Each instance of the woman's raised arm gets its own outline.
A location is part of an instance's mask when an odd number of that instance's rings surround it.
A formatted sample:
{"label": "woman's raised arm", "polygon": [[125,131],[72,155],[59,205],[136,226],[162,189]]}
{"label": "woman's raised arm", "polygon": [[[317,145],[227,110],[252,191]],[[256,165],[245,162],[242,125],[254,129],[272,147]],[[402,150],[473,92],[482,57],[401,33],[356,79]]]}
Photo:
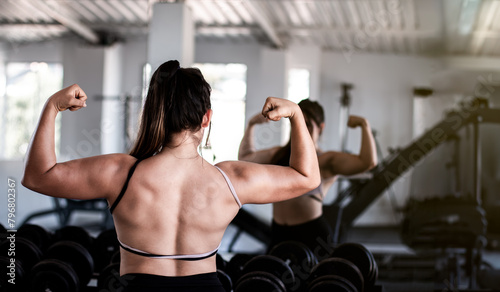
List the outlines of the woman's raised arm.
{"label": "woman's raised arm", "polygon": [[270,203],[284,200],[299,196],[317,187],[320,183],[320,175],[317,156],[314,144],[311,138],[308,130],[301,110],[298,105],[288,100],[274,97],[268,97],[262,111],[263,116],[272,121],[278,121],[282,118],[289,118],[291,123],[291,148],[290,167],[244,162],[228,162],[220,163],[219,166],[229,173],[242,203]]}
{"label": "woman's raised arm", "polygon": [[118,173],[120,167],[132,163],[133,157],[123,154],[106,155],[74,160],[62,163],[57,163],[55,151],[55,119],[58,113],[65,110],[76,111],[86,106],[87,95],[78,85],[74,84],[55,93],[48,99],[42,111],[38,124],[27,151],[24,175],[21,183],[26,187],[40,193],[51,196],[80,199],[102,198],[116,190],[110,186],[111,182],[105,178],[112,178],[114,174]]}

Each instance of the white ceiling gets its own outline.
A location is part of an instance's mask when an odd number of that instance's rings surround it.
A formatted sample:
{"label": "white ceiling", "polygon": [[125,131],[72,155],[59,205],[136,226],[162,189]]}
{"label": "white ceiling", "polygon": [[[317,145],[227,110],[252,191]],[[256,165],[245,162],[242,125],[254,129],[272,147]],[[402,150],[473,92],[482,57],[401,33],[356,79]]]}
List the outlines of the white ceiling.
{"label": "white ceiling", "polygon": [[[327,51],[344,52],[350,50],[384,53],[419,55],[439,55],[500,56],[500,0],[215,0],[163,1],[164,2],[184,2],[192,9],[196,24],[196,37],[201,40],[234,43],[258,43],[273,47],[285,48],[291,44],[317,44]],[[76,35],[91,43],[107,43],[116,39],[124,39],[147,34],[153,4],[160,1],[142,0],[0,0],[0,40],[14,43],[38,41]]]}

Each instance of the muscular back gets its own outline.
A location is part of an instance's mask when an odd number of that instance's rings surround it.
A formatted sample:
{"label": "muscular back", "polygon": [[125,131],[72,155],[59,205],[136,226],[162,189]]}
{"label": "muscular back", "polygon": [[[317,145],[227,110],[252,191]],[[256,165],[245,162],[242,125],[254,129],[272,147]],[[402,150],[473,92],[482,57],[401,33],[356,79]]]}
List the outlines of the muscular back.
{"label": "muscular back", "polygon": [[[192,159],[180,159],[167,155],[158,155],[140,162],[131,178],[126,192],[113,213],[118,232],[118,237],[123,243],[150,253],[165,255],[196,254],[211,251],[219,245],[227,225],[237,213],[239,208],[229,189],[227,184],[220,172],[213,166],[199,157]],[[152,259],[136,255],[122,250],[121,255],[125,264],[121,267],[134,267],[132,271],[121,271],[122,275],[128,272],[139,272],[155,274],[159,271],[169,271],[171,275],[184,275],[211,272],[213,258],[192,262],[161,259]]]}

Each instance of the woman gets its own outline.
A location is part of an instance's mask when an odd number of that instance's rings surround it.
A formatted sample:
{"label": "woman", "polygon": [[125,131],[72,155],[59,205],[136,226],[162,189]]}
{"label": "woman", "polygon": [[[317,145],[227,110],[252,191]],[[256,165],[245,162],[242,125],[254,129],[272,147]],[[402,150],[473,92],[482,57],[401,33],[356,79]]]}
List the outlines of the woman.
{"label": "woman", "polygon": [[[347,125],[352,128],[361,127],[361,148],[358,155],[333,151],[323,152],[318,146],[318,142],[325,125],[323,108],[317,102],[306,99],[301,101],[299,105],[305,117],[307,126],[316,148],[321,176],[321,185],[299,197],[285,201],[273,204],[272,240],[270,248],[280,242],[290,240],[299,241],[305,244],[318,256],[328,254],[335,243],[330,225],[323,216],[322,209],[322,202],[326,193],[339,175],[351,175],[363,172],[372,168],[377,164],[376,149],[375,144],[368,121],[362,117],[350,116]],[[258,151],[254,147],[254,125],[267,122],[261,116],[257,115],[250,120],[239,148],[239,160],[279,165],[288,165],[290,157],[290,142],[282,147],[275,147]]]}
{"label": "woman", "polygon": [[284,117],[290,119],[292,125],[291,158],[290,168],[236,161],[218,163],[215,167],[206,161],[197,153],[204,131],[210,124],[212,113],[210,102],[210,87],[197,68],[180,68],[178,61],[168,61],[160,66],[153,74],[144,106],[137,141],[130,154],[115,154],[98,156],[57,163],[54,151],[54,121],[58,112],[68,109],[74,111],[86,106],[87,97],[79,85],[73,85],[56,93],[49,98],[42,112],[39,123],[28,151],[23,185],[37,192],[51,196],[75,199],[105,198],[109,203],[121,248],[120,275],[129,275],[126,291],[224,291],[216,275],[215,255],[225,230],[242,205],[250,203],[262,204],[289,199],[308,191],[318,185],[320,180],[314,145],[310,138],[300,107],[283,99],[270,97],[266,101],[261,114],[266,118],[275,121]]}

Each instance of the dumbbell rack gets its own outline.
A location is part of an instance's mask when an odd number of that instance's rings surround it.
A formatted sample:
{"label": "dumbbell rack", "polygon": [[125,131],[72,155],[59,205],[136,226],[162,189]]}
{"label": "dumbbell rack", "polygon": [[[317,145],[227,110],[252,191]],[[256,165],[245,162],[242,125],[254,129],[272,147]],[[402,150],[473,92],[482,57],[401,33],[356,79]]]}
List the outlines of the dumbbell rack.
{"label": "dumbbell rack", "polygon": [[[45,291],[102,291],[102,287],[107,287],[117,281],[121,281],[119,277],[119,246],[114,229],[105,230],[94,239],[83,227],[71,226],[65,226],[52,233],[37,225],[25,224],[15,232],[8,232],[4,229],[0,230],[0,272],[0,291],[7,291],[22,292],[29,291],[31,287],[37,287]],[[14,264],[12,268],[15,273],[15,285],[8,283],[7,273],[11,270],[8,265],[12,259],[7,257],[9,248],[15,248]],[[12,243],[9,238],[13,238]]]}

